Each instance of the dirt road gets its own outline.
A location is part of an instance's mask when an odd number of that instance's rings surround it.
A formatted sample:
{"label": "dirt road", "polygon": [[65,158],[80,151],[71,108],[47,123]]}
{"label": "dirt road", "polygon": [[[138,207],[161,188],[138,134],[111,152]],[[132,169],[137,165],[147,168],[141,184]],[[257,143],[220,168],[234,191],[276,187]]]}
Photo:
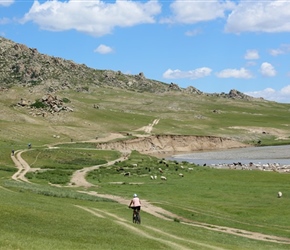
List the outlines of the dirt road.
{"label": "dirt road", "polygon": [[[197,222],[183,218],[151,203],[147,201],[143,200],[142,203],[142,211],[143,211],[159,218],[166,220],[171,220],[178,219],[180,222],[189,226],[204,228],[205,229],[239,236],[251,239],[277,243],[290,244],[290,238],[287,238],[247,231],[236,228],[225,227],[211,224]],[[88,188],[94,185],[90,183],[85,178],[88,172],[98,168],[105,165],[111,165],[118,161],[127,159],[124,156],[120,158],[103,165],[99,165],[86,168],[76,171],[73,175],[69,186],[78,187],[83,187]],[[21,151],[17,151],[14,155],[11,155],[11,158],[15,164],[18,170],[11,178],[17,181],[24,181],[30,183],[24,175],[31,169],[29,165],[22,159],[21,155],[25,150]],[[128,206],[129,200],[119,196],[104,194],[96,193],[98,192],[87,191],[88,194],[106,198],[114,200],[121,204]],[[178,247],[178,249],[187,249],[187,248],[180,246],[173,242],[164,242],[172,247]],[[118,223],[132,230],[139,230],[134,228],[123,221],[118,221]],[[92,212],[91,209],[80,207],[87,211]],[[151,238],[154,236],[147,235],[143,232],[144,236]],[[219,249],[210,245],[207,247],[214,249]],[[104,211],[99,212],[108,215],[108,213]],[[98,213],[94,212],[95,216]],[[156,228],[151,230],[157,230]]]}

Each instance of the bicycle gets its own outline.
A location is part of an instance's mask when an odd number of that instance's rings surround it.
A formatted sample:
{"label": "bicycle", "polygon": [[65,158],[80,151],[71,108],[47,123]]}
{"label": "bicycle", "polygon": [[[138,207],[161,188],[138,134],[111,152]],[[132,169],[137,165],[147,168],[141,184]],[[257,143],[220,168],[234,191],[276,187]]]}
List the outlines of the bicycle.
{"label": "bicycle", "polygon": [[140,210],[137,209],[133,209],[133,223],[137,224],[141,224],[141,221]]}

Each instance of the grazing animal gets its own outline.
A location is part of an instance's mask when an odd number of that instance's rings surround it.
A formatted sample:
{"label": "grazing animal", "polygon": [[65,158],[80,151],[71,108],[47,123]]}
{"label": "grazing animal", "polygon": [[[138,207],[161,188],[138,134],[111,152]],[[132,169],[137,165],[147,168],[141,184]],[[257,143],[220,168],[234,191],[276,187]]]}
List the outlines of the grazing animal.
{"label": "grazing animal", "polygon": [[164,176],[159,177],[162,179],[160,180],[166,180],[168,179]]}
{"label": "grazing animal", "polygon": [[181,172],[179,175],[180,177],[184,177],[184,176]]}
{"label": "grazing animal", "polygon": [[153,180],[154,178],[151,174],[150,178]]}
{"label": "grazing animal", "polygon": [[281,198],[282,196],[282,192],[279,191],[277,195],[278,198]]}

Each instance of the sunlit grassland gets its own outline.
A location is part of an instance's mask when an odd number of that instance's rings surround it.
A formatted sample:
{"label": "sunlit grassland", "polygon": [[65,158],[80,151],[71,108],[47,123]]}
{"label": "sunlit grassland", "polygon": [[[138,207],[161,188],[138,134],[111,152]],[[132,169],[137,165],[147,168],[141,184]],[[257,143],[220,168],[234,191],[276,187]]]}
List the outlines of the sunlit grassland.
{"label": "sunlit grassland", "polygon": [[[289,245],[265,242],[213,231],[183,224],[182,219],[165,221],[142,212],[142,226],[133,225],[131,221],[131,211],[126,206],[78,193],[85,188],[65,187],[75,170],[106,163],[120,157],[120,153],[113,151],[103,151],[95,150],[95,144],[82,142],[103,137],[114,132],[143,134],[136,130],[151,123],[156,119],[160,119],[153,129],[151,134],[209,135],[231,137],[252,143],[260,140],[266,145],[289,143],[290,139],[277,140],[277,136],[266,134],[249,134],[247,130],[231,128],[235,127],[252,127],[282,129],[285,135],[290,134],[290,105],[271,102],[232,100],[206,96],[198,96],[178,93],[152,94],[121,90],[98,88],[87,93],[59,92],[59,96],[67,98],[72,102],[68,103],[75,111],[68,113],[50,114],[46,117],[30,115],[30,109],[12,106],[11,99],[1,98],[0,182],[1,210],[0,249],[136,249],[136,243],[146,249],[179,249],[183,246],[192,249],[210,249],[217,247],[228,249],[289,249]],[[241,229],[273,235],[289,237],[290,228],[289,223],[290,191],[288,175],[271,172],[226,170],[198,167],[188,163],[168,162],[168,166],[159,159],[133,152],[132,156],[126,161],[92,171],[87,176],[87,180],[98,186],[85,190],[117,195],[127,198],[129,203],[133,193],[138,193],[141,199],[145,199],[174,213],[178,216],[195,221]],[[16,169],[10,157],[12,149],[19,150],[27,149],[27,143],[32,143],[32,150],[24,152],[22,156],[32,168],[38,168],[42,171],[26,174],[32,184],[25,184],[9,180]],[[160,181],[159,166],[163,169],[162,175],[167,176],[167,181]],[[49,187],[48,182],[63,185],[61,188]],[[116,214],[125,224],[117,223],[118,219],[106,213]],[[283,191],[283,196],[280,200],[276,196],[278,191]],[[150,175],[158,175],[157,180],[151,180]],[[124,176],[124,172],[130,172],[130,176]],[[31,98],[42,98],[33,94]],[[136,232],[130,226],[142,231]],[[179,243],[174,246],[167,242]],[[185,177],[180,177],[178,173],[183,173]],[[80,207],[90,208],[91,212]],[[49,149],[48,145],[58,147]],[[95,214],[103,214],[101,218]]]}
{"label": "sunlit grassland", "polygon": [[[227,137],[236,136],[238,140],[250,142],[265,138],[266,134],[249,134],[247,130],[238,130],[231,127],[246,127],[277,128],[290,133],[290,115],[290,105],[272,102],[258,101],[235,100],[212,96],[181,93],[167,93],[157,94],[128,91],[120,89],[91,88],[88,92],[59,91],[58,96],[70,100],[67,105],[73,108],[73,112],[49,114],[45,117],[28,115],[32,112],[37,112],[26,108],[14,107],[9,98],[1,98],[0,103],[3,107],[1,115],[1,128],[3,140],[12,141],[18,146],[24,147],[30,142],[36,147],[46,144],[63,143],[68,142],[72,139],[76,141],[83,141],[102,137],[109,133],[118,132],[143,133],[136,130],[151,123],[155,119],[159,119],[159,123],[154,126],[153,134],[211,135]],[[265,139],[267,145],[277,141],[277,136]],[[15,95],[21,95],[20,90],[15,88]],[[29,94],[35,99],[42,97]],[[52,136],[57,134],[57,138]],[[278,139],[278,143],[283,141]]]}
{"label": "sunlit grassland", "polygon": [[[55,191],[62,188],[54,188],[48,196],[43,193],[35,193],[30,184],[18,185],[11,182],[2,183],[5,188],[0,188],[1,200],[1,212],[0,216],[2,224],[0,238],[1,248],[6,249],[118,249],[135,249],[136,240],[145,249],[174,249],[184,247],[191,249],[210,249],[215,246],[227,249],[288,249],[286,245],[252,240],[244,238],[180,223],[173,220],[166,221],[142,212],[142,225],[133,225],[131,221],[131,211],[125,206],[114,202],[92,201],[75,196],[63,196],[55,195],[59,192],[69,192],[64,190]],[[40,186],[33,189],[47,189]],[[163,195],[162,201],[169,195]],[[171,245],[173,241],[177,246]],[[177,200],[181,208],[180,200]],[[131,227],[136,228],[135,232]],[[174,204],[176,209],[178,204]]]}
{"label": "sunlit grassland", "polygon": [[[1,230],[0,241],[1,249],[110,249],[114,248],[119,249],[125,249],[125,247],[133,250],[134,244],[131,237],[127,236],[132,234],[126,230],[121,226],[111,220],[98,217],[76,206],[91,207],[97,207],[103,210],[120,207],[118,204],[112,203],[81,201],[74,199],[65,199],[48,197],[31,193],[26,191],[12,191],[0,189],[1,197]],[[146,242],[144,238],[134,234],[134,238],[147,247],[155,249],[162,249],[162,244],[152,241]]]}
{"label": "sunlit grassland", "polygon": [[[26,175],[31,181],[36,180],[34,181],[44,180],[54,184],[67,184],[70,180],[74,171],[88,167],[96,165],[100,165],[105,164],[109,161],[114,160],[120,157],[120,153],[115,151],[106,151],[94,150],[91,148],[93,144],[88,144],[88,148],[78,149],[70,147],[68,148],[39,149],[29,150],[22,153],[22,156],[25,160],[32,168],[42,169],[45,171],[39,171],[31,172]],[[78,144],[74,146],[79,146],[83,144]]]}
{"label": "sunlit grassland", "polygon": [[[192,220],[256,231],[288,237],[290,228],[288,224],[290,217],[286,214],[281,217],[281,211],[286,211],[290,203],[290,191],[288,175],[272,172],[227,170],[215,169],[193,166],[186,163],[178,164],[174,162],[165,165],[158,160],[150,157],[134,155],[130,162],[117,164],[108,169],[104,167],[93,171],[89,174],[88,179],[93,183],[100,185],[100,192],[115,194],[117,193],[123,196],[127,196],[133,193],[137,193],[142,197],[151,201],[181,216]],[[277,199],[277,192],[282,190],[286,195],[281,199]],[[157,180],[151,180],[150,175],[158,175]],[[167,181],[160,180],[161,175],[167,176]],[[163,168],[163,174],[159,173],[159,167]],[[124,176],[124,173],[130,171],[130,176]],[[185,177],[180,177],[178,173],[183,173]],[[137,161],[138,167],[132,167]],[[121,183],[118,185],[111,182]],[[121,167],[124,171],[119,171]],[[188,168],[193,168],[193,170],[188,170]]]}
{"label": "sunlit grassland", "polygon": [[[117,249],[133,249],[132,235],[141,242],[145,249],[169,249],[168,241],[193,249],[208,249],[211,245],[228,249],[287,249],[287,245],[257,241],[182,224],[182,219],[164,221],[142,212],[142,223],[139,234],[117,222],[115,218],[105,213],[117,214],[117,218],[124,219],[126,225],[131,225],[131,211],[126,206],[99,200],[77,192],[78,188],[58,188],[35,184],[23,184],[12,181],[5,181],[11,170],[2,168],[0,172],[5,178],[1,180],[4,204],[2,217],[6,215],[3,223],[10,218],[20,221],[18,228],[14,222],[2,228],[4,232],[0,238],[1,243],[8,249],[14,249],[22,245],[23,249],[36,249],[40,247],[47,249],[57,248],[66,249],[109,249],[113,246]],[[287,175],[270,172],[252,171],[220,170],[195,166],[188,163],[171,162],[133,152],[127,161],[117,163],[112,166],[103,167],[89,174],[88,180],[97,185],[89,190],[122,196],[128,199],[128,203],[133,193],[138,193],[141,198],[175,213],[178,216],[192,220],[222,226],[226,226],[262,233],[288,237],[290,229],[288,223],[289,219],[287,214],[281,216],[281,211],[287,211],[290,204],[288,179]],[[66,162],[75,157],[90,158],[86,161],[92,165],[90,157],[95,153],[88,144],[81,150],[81,143],[71,148],[64,145],[58,149],[44,149],[30,150],[23,153],[24,158],[33,165],[33,161],[46,166],[62,166],[54,163],[61,159]],[[117,157],[118,153],[111,151],[100,152],[95,150],[98,157],[107,159]],[[163,168],[163,173],[167,178],[166,182],[160,180],[159,168]],[[278,190],[283,190],[284,195],[282,199],[277,199],[276,194]],[[151,180],[149,175],[158,175],[158,180]],[[131,171],[131,176],[123,176],[125,171]],[[103,215],[105,218],[94,215],[94,211]],[[12,240],[13,234],[17,239],[14,244]],[[124,184],[112,184],[119,181]],[[157,238],[165,240],[160,243]],[[178,176],[182,172],[184,177]],[[68,227],[70,232],[66,233]]]}

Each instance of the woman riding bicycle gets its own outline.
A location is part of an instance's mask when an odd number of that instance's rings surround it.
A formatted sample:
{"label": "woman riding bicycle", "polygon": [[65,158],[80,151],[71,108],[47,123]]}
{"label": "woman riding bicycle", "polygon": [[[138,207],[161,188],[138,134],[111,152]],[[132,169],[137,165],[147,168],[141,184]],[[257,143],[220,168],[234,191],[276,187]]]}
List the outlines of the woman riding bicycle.
{"label": "woman riding bicycle", "polygon": [[133,208],[131,209],[136,210],[139,212],[140,212],[141,206],[141,202],[136,193],[135,195],[134,193],[133,198],[130,203],[129,206],[129,208]]}

